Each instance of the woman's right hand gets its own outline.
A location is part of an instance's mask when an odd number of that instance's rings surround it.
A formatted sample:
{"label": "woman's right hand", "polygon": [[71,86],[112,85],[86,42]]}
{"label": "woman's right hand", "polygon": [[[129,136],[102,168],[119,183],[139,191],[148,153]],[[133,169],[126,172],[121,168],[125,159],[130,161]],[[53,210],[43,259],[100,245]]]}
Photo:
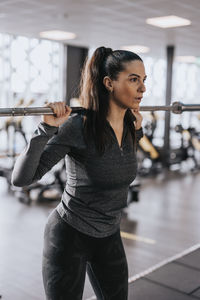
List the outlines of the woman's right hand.
{"label": "woman's right hand", "polygon": [[53,111],[55,115],[42,115],[42,121],[51,126],[52,126],[58,127],[66,121],[71,113],[72,109],[63,102],[49,102],[51,103],[47,103],[44,107],[50,107]]}

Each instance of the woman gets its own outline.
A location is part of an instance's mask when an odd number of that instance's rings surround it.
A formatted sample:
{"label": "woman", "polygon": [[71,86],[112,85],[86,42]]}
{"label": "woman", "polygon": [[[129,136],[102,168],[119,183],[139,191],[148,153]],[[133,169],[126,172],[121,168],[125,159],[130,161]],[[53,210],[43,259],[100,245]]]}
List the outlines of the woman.
{"label": "woman", "polygon": [[100,47],[96,49],[92,57],[86,64],[82,74],[80,99],[83,107],[87,109],[85,114],[76,115],[69,117],[71,109],[62,102],[48,104],[57,116],[44,115],[42,120],[25,150],[16,161],[12,177],[13,184],[19,186],[28,185],[38,180],[60,160],[65,157],[67,174],[67,182],[61,201],[48,218],[44,236],[43,267],[43,280],[47,300],[82,300],[86,269],[98,299],[111,300],[125,300],[128,296],[128,270],[126,257],[120,235],[120,221],[122,210],[126,205],[127,195],[129,186],[136,176],[137,167],[136,156],[136,147],[138,140],[143,136],[141,125],[142,117],[139,111],[139,105],[145,91],[144,82],[146,78],[144,66],[140,57],[132,52],[121,50],[113,51],[109,48]]}

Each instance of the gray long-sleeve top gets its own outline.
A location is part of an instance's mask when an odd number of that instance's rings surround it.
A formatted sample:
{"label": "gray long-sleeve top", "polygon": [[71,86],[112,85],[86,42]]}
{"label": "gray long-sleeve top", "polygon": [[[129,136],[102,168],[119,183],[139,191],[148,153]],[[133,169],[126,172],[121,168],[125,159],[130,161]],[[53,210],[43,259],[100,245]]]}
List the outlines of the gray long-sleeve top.
{"label": "gray long-sleeve top", "polygon": [[[107,125],[112,141],[111,146],[106,148],[104,155],[100,157],[95,147],[94,141],[86,145],[83,133],[83,124],[84,120],[82,115],[73,115],[59,128],[41,122],[36,130],[27,146],[16,161],[12,175],[12,183],[17,186],[26,186],[38,180],[58,162],[63,158],[65,158],[67,177],[66,185],[62,195],[61,201],[56,208],[61,217],[68,223],[79,231],[94,237],[105,237],[111,235],[119,229],[122,210],[126,205],[128,189],[131,182],[135,179],[137,170],[136,152],[133,149],[133,145],[130,132],[125,121],[124,124],[122,143],[122,147],[120,148],[114,131],[107,121]],[[143,135],[142,128],[136,131],[136,135],[137,143]]]}

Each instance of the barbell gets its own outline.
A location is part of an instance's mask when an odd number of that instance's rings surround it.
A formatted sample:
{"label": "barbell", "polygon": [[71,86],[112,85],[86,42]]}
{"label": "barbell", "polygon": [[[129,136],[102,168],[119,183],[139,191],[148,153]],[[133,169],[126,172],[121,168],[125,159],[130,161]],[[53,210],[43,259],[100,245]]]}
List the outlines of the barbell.
{"label": "barbell", "polygon": [[[25,107],[17,108],[19,107],[15,107],[13,108],[0,108],[0,117],[9,116],[24,116],[45,115],[50,115],[54,114],[51,108],[47,107]],[[200,104],[184,104],[180,102],[175,102],[168,106],[140,106],[140,111],[167,111],[172,112],[176,114],[181,114],[182,112],[189,111],[200,111]],[[80,113],[86,111],[86,109],[82,107],[71,107],[72,111],[72,113]]]}

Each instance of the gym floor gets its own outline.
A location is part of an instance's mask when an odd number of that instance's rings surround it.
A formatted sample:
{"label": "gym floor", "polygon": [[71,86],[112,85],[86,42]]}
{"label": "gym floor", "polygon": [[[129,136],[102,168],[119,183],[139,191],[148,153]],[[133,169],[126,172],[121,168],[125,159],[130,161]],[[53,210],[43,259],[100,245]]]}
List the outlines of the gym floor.
{"label": "gym floor", "polygon": [[[189,248],[200,243],[200,216],[199,218],[200,204],[199,198],[200,190],[200,173],[196,173],[180,174],[176,172],[166,172],[158,176],[141,180],[142,185],[139,197],[139,202],[135,202],[129,205],[124,211],[121,226],[121,232],[128,260],[130,281],[133,281],[136,275]],[[41,259],[43,239],[43,231],[47,217],[51,211],[57,204],[57,202],[45,203],[40,203],[33,201],[30,206],[20,203],[12,194],[8,193],[5,179],[0,177],[0,292],[3,300],[45,300],[43,289],[41,274]],[[95,299],[93,291],[87,277],[86,279],[83,300],[90,299]]]}

